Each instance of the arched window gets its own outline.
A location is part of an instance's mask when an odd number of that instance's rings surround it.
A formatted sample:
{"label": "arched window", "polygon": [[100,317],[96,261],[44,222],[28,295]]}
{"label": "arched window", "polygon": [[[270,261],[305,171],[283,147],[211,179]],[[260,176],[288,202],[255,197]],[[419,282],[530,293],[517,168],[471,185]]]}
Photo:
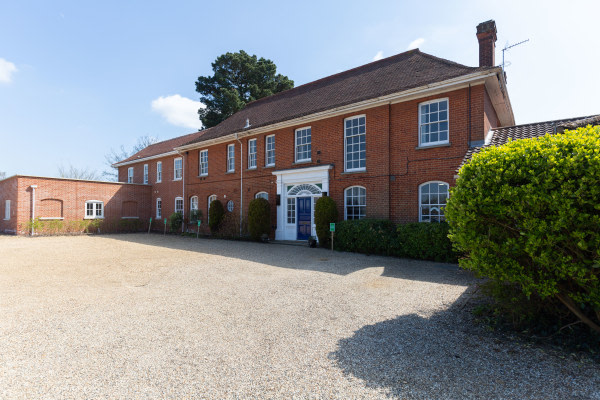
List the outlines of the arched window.
{"label": "arched window", "polygon": [[427,182],[419,186],[419,220],[422,222],[437,222],[445,220],[444,211],[447,202],[449,185],[447,183],[439,181],[435,181],[431,182]]}
{"label": "arched window", "polygon": [[196,196],[192,196],[190,199],[190,211],[193,211],[198,210],[198,197]]}
{"label": "arched window", "polygon": [[183,214],[184,208],[184,202],[182,197],[176,197],[175,200],[175,212]]}
{"label": "arched window", "polygon": [[366,188],[359,186],[353,186],[345,189],[344,193],[345,201],[344,200],[345,208],[345,219],[348,220],[360,219],[365,218],[366,214]]}
{"label": "arched window", "polygon": [[207,220],[209,220],[209,214],[211,203],[216,200],[217,200],[217,196],[218,195],[214,194],[210,196],[209,195],[207,202]]}
{"label": "arched window", "polygon": [[255,198],[258,199],[258,198],[262,198],[266,200],[268,200],[268,193],[263,191],[264,192],[259,192],[255,194]]}

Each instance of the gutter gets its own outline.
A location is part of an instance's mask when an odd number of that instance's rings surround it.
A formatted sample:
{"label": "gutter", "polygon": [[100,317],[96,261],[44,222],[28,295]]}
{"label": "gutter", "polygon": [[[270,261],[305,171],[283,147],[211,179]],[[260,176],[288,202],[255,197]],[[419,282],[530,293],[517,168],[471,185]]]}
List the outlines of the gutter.
{"label": "gutter", "polygon": [[176,150],[177,153],[182,156],[182,195],[183,201],[182,222],[182,233],[184,233],[185,229],[185,221],[184,223],[185,211],[186,207],[185,200],[186,199],[185,194],[185,162],[186,160],[185,153],[183,154]]}
{"label": "gutter", "polygon": [[240,147],[240,238],[242,235],[242,230],[243,210],[243,146],[242,142],[238,139],[238,133],[235,133],[235,140],[239,141]]}

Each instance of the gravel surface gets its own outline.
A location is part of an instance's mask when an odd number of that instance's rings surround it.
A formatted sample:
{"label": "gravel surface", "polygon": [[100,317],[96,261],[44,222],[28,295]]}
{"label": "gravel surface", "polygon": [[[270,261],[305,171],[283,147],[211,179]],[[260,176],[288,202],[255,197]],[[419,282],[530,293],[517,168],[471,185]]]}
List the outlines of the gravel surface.
{"label": "gravel surface", "polygon": [[408,399],[508,398],[513,399],[600,399],[600,366],[586,359],[551,352],[526,343],[510,342],[473,326],[463,305],[469,298],[470,275],[453,265],[342,253],[304,247],[138,234],[123,235],[33,238],[0,236],[0,398],[84,398],[333,399],[393,398]]}

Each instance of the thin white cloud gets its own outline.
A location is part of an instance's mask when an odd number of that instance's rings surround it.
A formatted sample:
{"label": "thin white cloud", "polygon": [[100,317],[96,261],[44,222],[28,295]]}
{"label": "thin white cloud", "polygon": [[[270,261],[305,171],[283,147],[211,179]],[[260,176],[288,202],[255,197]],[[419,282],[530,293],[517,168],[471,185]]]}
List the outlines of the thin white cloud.
{"label": "thin white cloud", "polygon": [[12,75],[19,70],[17,68],[13,63],[6,60],[2,58],[0,58],[0,83],[10,83],[12,80]]}
{"label": "thin white cloud", "polygon": [[410,50],[418,48],[425,42],[425,39],[423,38],[419,38],[411,42],[407,48],[407,50]]}
{"label": "thin white cloud", "polygon": [[200,102],[189,99],[176,94],[177,95],[166,96],[162,96],[152,101],[152,110],[158,113],[170,123],[177,126],[193,129],[199,129],[202,125],[197,113],[199,108],[204,108],[205,106]]}
{"label": "thin white cloud", "polygon": [[376,55],[373,57],[373,61],[377,61],[382,59],[383,57],[383,51],[381,50],[379,51],[378,51]]}

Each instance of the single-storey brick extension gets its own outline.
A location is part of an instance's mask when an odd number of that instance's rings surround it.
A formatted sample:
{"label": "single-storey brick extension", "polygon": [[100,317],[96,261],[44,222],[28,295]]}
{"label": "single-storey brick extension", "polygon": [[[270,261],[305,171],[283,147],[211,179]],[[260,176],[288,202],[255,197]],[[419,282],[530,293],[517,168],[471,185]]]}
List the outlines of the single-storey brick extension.
{"label": "single-storey brick extension", "polygon": [[[600,120],[597,116],[516,126],[503,71],[495,63],[496,26],[494,20],[478,24],[479,67],[469,67],[414,50],[409,51],[324,78],[253,102],[215,127],[152,145],[116,164],[120,183],[86,182],[97,187],[89,192],[74,188],[85,183],[72,181],[73,189],[53,190],[60,180],[16,176],[0,182],[0,211],[6,220],[0,220],[0,231],[23,232],[20,223],[45,214],[46,200],[61,200],[61,218],[153,218],[159,221],[153,227],[162,230],[162,221],[176,211],[188,215],[191,210],[201,210],[206,219],[210,202],[216,198],[237,218],[247,216],[249,201],[260,196],[271,203],[272,237],[281,240],[304,240],[315,235],[314,206],[316,199],[322,196],[333,197],[344,219],[386,218],[398,223],[441,220],[449,188],[454,183],[457,169],[482,147],[501,144],[510,138],[524,138],[559,132],[561,127],[581,126]],[[33,187],[37,183],[38,200],[32,204]],[[132,201],[136,202],[135,217],[133,213]],[[68,195],[74,190],[82,195]]]}

